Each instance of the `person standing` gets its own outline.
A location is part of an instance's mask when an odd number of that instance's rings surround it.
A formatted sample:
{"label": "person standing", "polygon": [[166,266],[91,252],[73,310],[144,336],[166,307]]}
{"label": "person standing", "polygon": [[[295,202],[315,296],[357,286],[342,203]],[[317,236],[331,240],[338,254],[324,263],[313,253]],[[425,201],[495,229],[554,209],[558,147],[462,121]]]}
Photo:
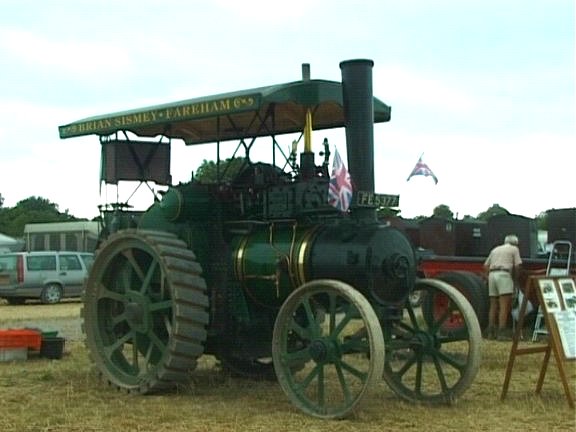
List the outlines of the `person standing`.
{"label": "person standing", "polygon": [[518,246],[518,236],[511,234],[505,237],[504,244],[497,246],[491,250],[487,258],[484,263],[484,268],[488,275],[488,286],[490,302],[489,309],[489,320],[488,331],[486,336],[490,339],[506,340],[510,338],[511,333],[508,329],[507,325],[511,307],[514,291],[515,281],[517,281],[522,262]]}

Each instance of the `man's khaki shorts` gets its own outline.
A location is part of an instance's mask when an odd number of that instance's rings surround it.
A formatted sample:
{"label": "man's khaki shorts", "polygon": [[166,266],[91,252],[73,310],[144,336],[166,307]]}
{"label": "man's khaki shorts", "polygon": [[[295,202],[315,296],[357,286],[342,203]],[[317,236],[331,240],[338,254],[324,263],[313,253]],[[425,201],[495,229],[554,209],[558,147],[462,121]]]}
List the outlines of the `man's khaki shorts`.
{"label": "man's khaki shorts", "polygon": [[505,271],[493,271],[489,273],[488,283],[489,291],[489,297],[495,297],[503,295],[513,294],[514,290],[514,285],[512,277],[510,273]]}

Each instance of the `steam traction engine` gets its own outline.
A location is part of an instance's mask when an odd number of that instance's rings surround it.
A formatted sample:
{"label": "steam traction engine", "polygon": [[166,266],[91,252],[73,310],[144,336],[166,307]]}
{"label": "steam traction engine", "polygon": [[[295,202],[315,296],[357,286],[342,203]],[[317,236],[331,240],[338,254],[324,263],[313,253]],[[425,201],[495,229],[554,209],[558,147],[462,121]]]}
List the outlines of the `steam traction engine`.
{"label": "steam traction engine", "polygon": [[[471,385],[479,366],[481,335],[475,313],[461,293],[443,281],[416,278],[416,259],[412,245],[401,232],[376,220],[377,207],[397,205],[397,197],[374,194],[373,123],[390,120],[390,108],[372,95],[372,60],[353,60],[341,62],[342,82],[312,80],[306,67],[301,81],[202,98],[86,119],[60,127],[61,138],[93,134],[100,135],[106,182],[125,180],[153,181],[170,186],[146,212],[132,212],[119,202],[103,209],[104,235],[85,288],[83,316],[87,348],[105,380],[120,389],[138,393],[162,392],[188,380],[200,355],[211,354],[233,373],[250,378],[276,378],[291,401],[304,412],[321,418],[345,418],[382,377],[393,391],[411,401],[452,402]],[[355,190],[351,209],[344,214],[328,204],[330,146],[324,140],[322,164],[317,166],[311,149],[310,130],[346,127],[347,155]],[[197,180],[171,186],[168,171],[171,139],[181,139],[191,145],[215,141],[218,152],[216,183]],[[221,143],[239,139],[238,149],[245,148],[242,168],[227,181],[219,156]],[[249,156],[254,143],[263,136],[272,139],[272,163],[253,162]],[[304,137],[304,150],[297,161],[297,144],[286,157],[276,137],[296,133]],[[407,299],[416,290],[426,291],[425,302],[416,309]],[[282,163],[275,161],[278,153],[285,157]]]}

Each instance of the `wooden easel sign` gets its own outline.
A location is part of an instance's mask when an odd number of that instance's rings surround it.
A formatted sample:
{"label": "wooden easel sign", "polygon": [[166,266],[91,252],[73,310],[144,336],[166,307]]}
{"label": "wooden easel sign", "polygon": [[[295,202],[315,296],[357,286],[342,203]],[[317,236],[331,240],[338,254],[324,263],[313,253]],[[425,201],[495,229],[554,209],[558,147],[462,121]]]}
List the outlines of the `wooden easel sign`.
{"label": "wooden easel sign", "polygon": [[[540,393],[542,387],[551,353],[553,353],[557,364],[561,381],[570,407],[574,408],[574,398],[566,375],[565,362],[576,360],[576,285],[574,277],[560,276],[533,276],[528,279],[524,294],[524,299],[520,308],[518,322],[514,336],[503,387],[501,399],[505,398],[508,388],[516,355],[544,353],[544,358],[536,388],[536,394]],[[535,290],[544,317],[549,336],[547,345],[520,348],[518,347],[524,319],[526,314],[527,298],[529,298]]]}
{"label": "wooden easel sign", "polygon": [[561,305],[560,309],[551,310],[552,320],[556,326],[556,331],[558,335],[560,344],[563,349],[563,355],[566,360],[576,359],[576,285],[574,279],[570,278],[559,278],[556,281],[558,287],[557,292],[559,295],[559,301]]}

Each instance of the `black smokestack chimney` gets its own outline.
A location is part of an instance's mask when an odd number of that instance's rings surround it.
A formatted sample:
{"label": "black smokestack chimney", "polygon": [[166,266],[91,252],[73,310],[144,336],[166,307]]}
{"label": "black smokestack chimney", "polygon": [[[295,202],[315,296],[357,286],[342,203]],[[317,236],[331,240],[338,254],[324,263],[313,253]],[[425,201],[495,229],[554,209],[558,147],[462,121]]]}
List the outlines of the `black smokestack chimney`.
{"label": "black smokestack chimney", "polygon": [[359,190],[373,192],[375,188],[374,175],[374,134],[373,130],[374,116],[372,76],[373,60],[358,59],[344,61],[340,63],[342,78],[343,97],[345,121],[347,153],[349,171],[356,191]]}

